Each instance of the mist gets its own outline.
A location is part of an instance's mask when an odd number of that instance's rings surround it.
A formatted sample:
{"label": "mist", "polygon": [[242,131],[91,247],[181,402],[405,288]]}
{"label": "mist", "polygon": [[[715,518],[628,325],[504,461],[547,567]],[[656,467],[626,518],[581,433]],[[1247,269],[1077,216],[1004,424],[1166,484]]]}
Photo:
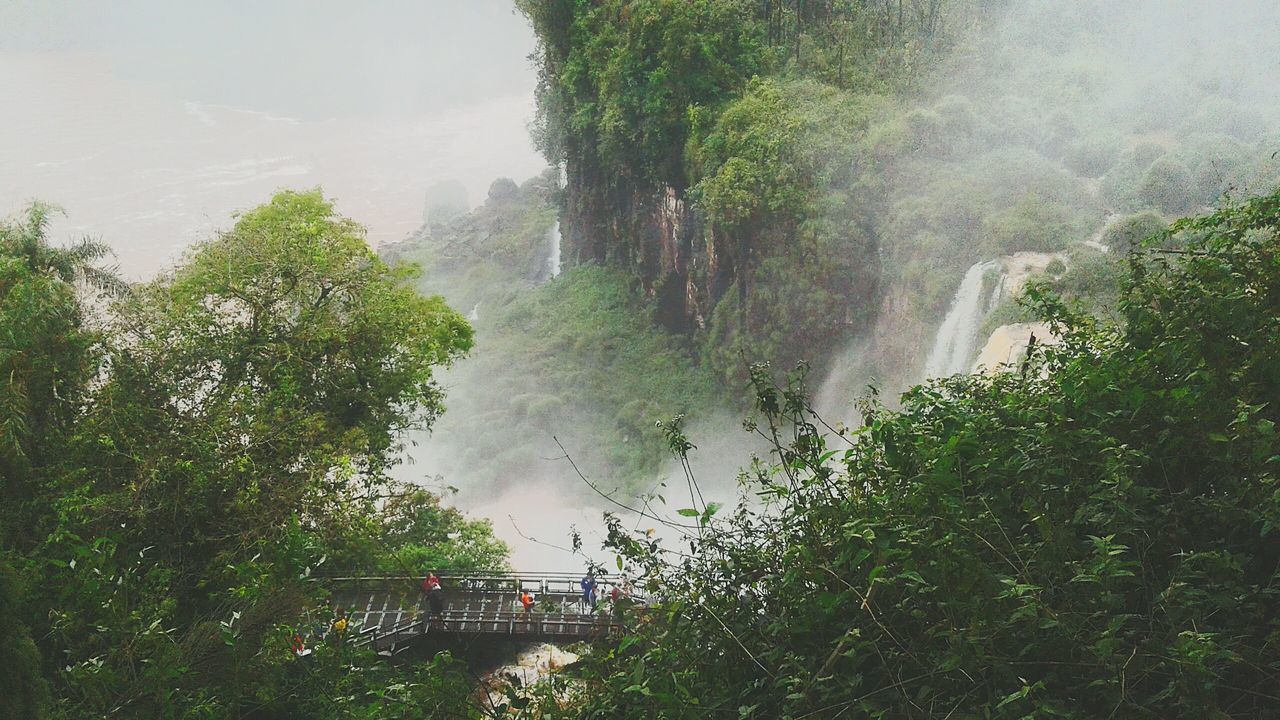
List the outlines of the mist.
{"label": "mist", "polygon": [[[1116,240],[1146,214],[1156,225],[1225,201],[1271,190],[1280,178],[1280,51],[1280,6],[1267,2],[1110,2],[1013,2],[1001,17],[971,29],[917,98],[871,129],[869,150],[887,190],[875,217],[882,265],[881,303],[874,324],[836,359],[817,399],[824,413],[843,420],[857,415],[851,401],[875,385],[891,405],[900,391],[931,376],[970,371],[977,357],[1018,357],[1017,348],[984,348],[995,330],[1046,337],[1047,330],[1015,307],[1018,292],[1030,278],[1048,281],[1067,295],[1117,269],[1129,247]],[[1117,311],[1102,292],[1089,311],[1106,318]]]}
{"label": "mist", "polygon": [[[296,0],[195,6],[150,0],[105,4],[85,1],[59,4],[23,3],[0,7],[0,94],[21,100],[0,121],[0,211],[11,212],[33,197],[60,203],[68,212],[52,236],[92,233],[115,247],[124,276],[143,279],[176,261],[187,245],[229,225],[235,212],[264,201],[275,188],[322,186],[343,213],[368,226],[370,243],[381,246],[423,233],[428,190],[457,183],[472,207],[482,204],[496,177],[525,181],[547,168],[528,137],[535,81],[533,33],[507,0],[392,2],[367,5]],[[958,28],[958,47],[909,99],[887,108],[867,132],[864,171],[884,179],[884,198],[875,218],[882,281],[873,324],[832,361],[817,390],[819,407],[832,422],[853,419],[852,402],[874,384],[891,404],[896,392],[925,378],[925,362],[969,268],[1023,253],[1039,253],[1072,269],[1102,262],[1109,222],[1156,206],[1166,218],[1275,184],[1280,169],[1270,155],[1280,147],[1280,6],[1266,2],[1021,3],[981,27]],[[516,378],[495,314],[514,292],[561,282],[554,201],[545,200],[527,275],[518,280],[437,269],[437,288],[464,314],[472,312],[478,339],[474,355],[441,376],[449,408],[432,433],[412,434],[396,477],[442,490],[459,507],[493,520],[495,532],[512,546],[515,567],[550,570],[589,560],[604,562],[602,512],[615,511],[637,532],[656,524],[619,506],[646,507],[644,496],[665,495],[654,515],[687,506],[683,469],[672,460],[638,481],[624,476],[589,411],[609,411],[597,397],[553,397],[546,380],[567,362],[550,350],[534,371]],[[735,409],[710,405],[690,420],[691,460],[707,500],[730,502],[738,497],[737,470],[768,449],[743,431]],[[970,364],[1014,299],[980,276],[971,315],[948,324],[967,333],[958,366]],[[1030,237],[1019,224],[1026,215],[1053,219],[1054,237]],[[1158,187],[1151,168],[1161,162],[1186,175],[1187,181]],[[663,420],[638,408],[637,426]]]}
{"label": "mist", "polygon": [[360,4],[293,0],[200,4],[139,0],[109,4],[84,1],[54,4],[25,2],[0,6],[0,93],[12,101],[0,124],[0,213],[9,214],[34,197],[62,205],[68,216],[53,228],[53,238],[89,233],[113,245],[125,277],[143,279],[178,259],[184,247],[228,225],[233,213],[263,202],[276,188],[322,186],[344,213],[367,225],[374,245],[403,238],[421,224],[425,189],[444,180],[461,181],[472,197],[481,197],[494,176],[530,176],[546,165],[532,148],[526,126],[533,113],[532,31],[506,0],[395,2]]}
{"label": "mist", "polygon": [[[910,100],[888,109],[866,133],[864,151],[886,183],[884,204],[876,216],[882,266],[881,302],[875,323],[829,363],[826,378],[814,377],[817,407],[832,424],[857,422],[854,401],[874,386],[891,406],[901,390],[927,378],[926,362],[967,273],[982,283],[967,294],[974,311],[948,324],[960,337],[948,370],[967,371],[1029,279],[1043,278],[1056,259],[1071,270],[1122,262],[1125,248],[1099,249],[1110,224],[1157,203],[1166,218],[1212,204],[1224,193],[1245,194],[1274,182],[1280,169],[1269,157],[1280,108],[1280,49],[1274,41],[1280,10],[1259,1],[1220,7],[1152,2],[1130,4],[1021,2],[983,26],[960,30],[958,46]],[[569,353],[544,356],[531,374],[508,366],[513,349],[494,346],[504,328],[488,324],[504,289],[459,273],[439,286],[462,309],[478,307],[476,356],[444,375],[450,408],[430,435],[415,436],[399,474],[406,479],[434,478],[459,490],[451,502],[494,521],[495,532],[512,546],[514,566],[539,568],[610,559],[601,554],[603,512],[616,512],[632,530],[672,533],[634,508],[671,520],[674,509],[690,506],[682,469],[671,461],[638,481],[600,449],[611,442],[589,409],[596,401],[584,390],[571,400],[547,389],[550,377],[566,371]],[[731,503],[739,498],[736,472],[769,448],[741,430],[741,410],[708,406],[689,426],[693,466],[708,500]],[[1186,167],[1191,180],[1174,188],[1143,185],[1151,163],[1161,155]],[[1050,237],[1029,236],[1020,225],[1023,213],[1047,213],[1057,231]],[[529,274],[530,286],[556,282],[545,274]],[[538,267],[554,253],[551,246],[532,263]],[[574,532],[582,539],[581,549],[570,547]]]}

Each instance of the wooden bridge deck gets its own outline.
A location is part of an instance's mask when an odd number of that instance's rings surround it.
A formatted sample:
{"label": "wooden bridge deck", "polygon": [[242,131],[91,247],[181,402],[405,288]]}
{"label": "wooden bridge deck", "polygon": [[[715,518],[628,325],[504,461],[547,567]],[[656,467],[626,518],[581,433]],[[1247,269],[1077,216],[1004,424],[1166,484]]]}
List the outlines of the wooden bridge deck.
{"label": "wooden bridge deck", "polygon": [[[496,574],[458,576],[442,575],[444,614],[429,618],[427,600],[420,586],[422,578],[404,577],[370,577],[336,578],[328,581],[333,609],[347,612],[353,645],[372,647],[375,651],[394,654],[417,638],[430,635],[466,639],[520,639],[562,642],[583,640],[605,635],[617,628],[607,611],[607,597],[614,585],[609,577],[597,577],[597,609],[583,605],[577,577],[552,574]],[[519,602],[519,592],[527,589],[538,602],[532,612],[526,614]]]}

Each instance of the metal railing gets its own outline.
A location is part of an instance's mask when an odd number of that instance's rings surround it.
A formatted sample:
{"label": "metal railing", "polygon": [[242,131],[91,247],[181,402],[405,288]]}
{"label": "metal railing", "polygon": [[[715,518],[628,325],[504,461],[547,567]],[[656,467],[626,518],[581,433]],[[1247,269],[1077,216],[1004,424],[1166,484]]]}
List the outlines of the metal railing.
{"label": "metal railing", "polygon": [[[455,573],[437,573],[444,590],[461,590],[476,592],[518,593],[525,589],[539,594],[572,595],[581,594],[580,582],[583,576],[569,573],[535,573],[513,572]],[[352,576],[320,577],[315,579],[328,584],[351,585],[367,587],[396,585],[416,589],[420,586],[424,576],[392,575],[372,575],[368,576]],[[597,595],[603,597],[618,584],[619,576],[607,574],[595,576]]]}
{"label": "metal railing", "polygon": [[[442,572],[437,575],[444,586],[445,610],[433,616],[424,611],[425,596],[420,592],[422,577],[403,575],[348,576],[317,578],[332,587],[335,606],[349,613],[355,629],[351,644],[394,654],[408,646],[404,641],[435,632],[458,636],[522,637],[573,640],[597,637],[615,632],[619,628],[611,614],[582,603],[579,574],[503,572],[465,573]],[[534,592],[544,604],[549,599],[559,607],[528,612],[515,606],[518,593],[526,590]],[[617,575],[596,575],[598,598],[605,598],[617,583]]]}

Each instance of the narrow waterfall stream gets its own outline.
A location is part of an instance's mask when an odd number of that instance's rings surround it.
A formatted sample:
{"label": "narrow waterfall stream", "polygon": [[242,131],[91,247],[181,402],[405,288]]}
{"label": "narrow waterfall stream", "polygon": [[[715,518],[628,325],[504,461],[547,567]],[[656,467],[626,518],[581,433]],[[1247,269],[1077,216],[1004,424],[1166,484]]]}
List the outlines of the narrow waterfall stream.
{"label": "narrow waterfall stream", "polygon": [[557,220],[547,235],[550,243],[550,251],[548,259],[547,268],[549,278],[555,278],[560,274],[561,264],[561,241],[560,224]]}
{"label": "narrow waterfall stream", "polygon": [[1106,215],[1101,223],[1092,235],[1081,243],[1087,246],[1104,253],[1109,253],[1112,249],[1102,242],[1102,241],[1111,225],[1121,216],[1117,212],[1111,211]]}
{"label": "narrow waterfall stream", "polygon": [[[978,329],[999,298],[1002,287],[1003,270],[1001,260],[977,262],[967,270],[955,295],[950,308],[936,336],[934,346],[926,362],[926,377],[942,377],[969,371],[974,352]],[[996,281],[989,292],[983,293],[988,273],[1000,269],[1002,279]]]}

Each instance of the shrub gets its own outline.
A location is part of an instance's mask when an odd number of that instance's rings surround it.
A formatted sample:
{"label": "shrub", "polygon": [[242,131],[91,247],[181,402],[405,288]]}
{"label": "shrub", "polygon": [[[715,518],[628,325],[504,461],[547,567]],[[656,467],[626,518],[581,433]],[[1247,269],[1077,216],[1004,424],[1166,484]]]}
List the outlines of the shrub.
{"label": "shrub", "polygon": [[1101,242],[1115,253],[1126,254],[1140,246],[1144,240],[1160,232],[1165,228],[1167,223],[1158,215],[1150,211],[1146,211],[1121,217],[1111,222],[1102,236]]}
{"label": "shrub", "polygon": [[1124,142],[1118,135],[1111,133],[1099,133],[1085,136],[1077,139],[1069,145],[1064,156],[1064,162],[1069,169],[1084,177],[1094,178],[1101,177],[1109,171],[1122,151]]}
{"label": "shrub", "polygon": [[1101,190],[1107,201],[1114,207],[1129,209],[1137,209],[1136,193],[1148,168],[1160,157],[1164,155],[1165,149],[1160,145],[1144,142],[1127,149],[1119,157],[1113,166],[1102,179]]}
{"label": "shrub", "polygon": [[777,440],[778,464],[754,463],[743,478],[755,501],[722,518],[713,505],[682,510],[690,525],[678,554],[612,518],[609,543],[644,574],[656,602],[618,644],[587,659],[577,717],[698,717],[706,707],[734,707],[741,718],[977,716],[999,720],[1033,717],[1163,717],[1268,718],[1275,713],[1280,672],[1276,665],[1276,559],[1280,554],[1277,460],[1280,381],[1280,332],[1272,305],[1280,286],[1280,193],[1173,228],[1192,240],[1188,255],[1149,252],[1134,258],[1121,301],[1125,327],[1098,327],[1042,293],[1037,304],[1063,337],[1063,344],[1034,352],[1027,371],[952,378],[909,390],[898,413],[871,401],[862,404],[863,424],[837,442],[820,434],[799,376],[780,386],[763,366],[752,369],[757,414],[747,426]]}
{"label": "shrub", "polygon": [[1195,193],[1192,188],[1190,174],[1185,165],[1164,155],[1155,160],[1143,174],[1141,181],[1134,191],[1134,197],[1139,207],[1152,207],[1170,215],[1178,215],[1190,210],[1196,206]]}
{"label": "shrub", "polygon": [[1079,237],[1080,232],[1072,214],[1062,206],[1028,195],[1010,207],[995,212],[984,220],[983,229],[989,246],[993,250],[987,255],[1006,254],[1019,251],[1052,251],[1060,249]]}

